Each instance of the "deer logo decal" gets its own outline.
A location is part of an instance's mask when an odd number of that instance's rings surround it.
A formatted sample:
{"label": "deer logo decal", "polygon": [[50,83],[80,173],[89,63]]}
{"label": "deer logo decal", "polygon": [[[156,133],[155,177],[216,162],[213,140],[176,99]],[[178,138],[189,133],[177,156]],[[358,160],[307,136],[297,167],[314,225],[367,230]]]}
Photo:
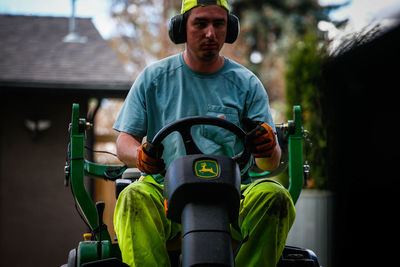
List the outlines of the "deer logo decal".
{"label": "deer logo decal", "polygon": [[200,160],[195,163],[195,172],[196,176],[203,178],[213,178],[218,176],[219,174],[219,170],[217,162],[213,160]]}

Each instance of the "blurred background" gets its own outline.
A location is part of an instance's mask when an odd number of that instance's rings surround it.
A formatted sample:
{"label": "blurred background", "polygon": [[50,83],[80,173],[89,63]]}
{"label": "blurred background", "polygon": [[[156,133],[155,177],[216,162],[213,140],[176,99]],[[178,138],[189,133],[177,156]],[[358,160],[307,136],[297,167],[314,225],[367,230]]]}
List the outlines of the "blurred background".
{"label": "blurred background", "polygon": [[[367,252],[376,250],[364,246],[389,245],[380,238],[392,236],[383,233],[383,228],[390,228],[393,202],[391,191],[396,188],[390,166],[394,159],[390,141],[394,131],[384,131],[379,125],[391,125],[396,103],[394,94],[399,87],[395,77],[398,69],[400,2],[393,0],[348,1],[338,0],[231,0],[231,12],[240,17],[241,33],[235,44],[224,46],[222,54],[246,66],[258,76],[268,93],[275,122],[284,122],[291,118],[292,105],[302,105],[304,126],[308,132],[304,158],[312,168],[305,188],[296,206],[297,218],[288,239],[288,244],[312,249],[318,255],[322,266],[344,266],[374,261]],[[160,59],[183,51],[184,45],[174,45],[168,38],[167,27],[169,19],[180,11],[181,1],[163,0],[26,0],[14,1],[0,0],[0,93],[1,97],[0,166],[0,266],[57,266],[66,262],[69,250],[76,246],[87,229],[76,212],[70,189],[63,186],[65,162],[72,103],[80,103],[82,116],[94,123],[94,129],[88,136],[88,145],[96,150],[115,152],[116,133],[112,126],[132,83],[144,67]],[[106,201],[105,222],[114,237],[112,218],[115,202],[113,182],[87,180],[87,187],[94,199]],[[88,153],[88,158],[101,164],[122,164],[110,154]],[[285,184],[285,176],[279,178]]]}

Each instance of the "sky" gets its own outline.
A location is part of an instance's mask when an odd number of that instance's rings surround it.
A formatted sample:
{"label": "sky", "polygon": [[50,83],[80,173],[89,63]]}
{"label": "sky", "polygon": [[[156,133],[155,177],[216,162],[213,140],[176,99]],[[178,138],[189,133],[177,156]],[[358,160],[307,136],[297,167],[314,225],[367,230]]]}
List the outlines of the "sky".
{"label": "sky", "polygon": [[[360,30],[372,21],[392,16],[396,14],[400,15],[400,0],[350,0],[350,4],[332,13],[331,18],[338,20],[349,18],[350,22],[348,28],[352,31]],[[0,0],[0,14],[14,14],[56,16],[70,16],[71,12],[71,0]],[[114,24],[109,14],[110,7],[112,0],[76,0],[76,15],[79,17],[91,17],[96,27],[99,31],[103,38],[107,38],[111,36],[114,28]],[[321,5],[348,2],[345,0],[319,0]],[[337,32],[333,30],[331,34],[334,37]],[[324,25],[327,27],[330,25]]]}
{"label": "sky", "polygon": [[[349,22],[347,27],[347,31],[350,32],[360,31],[363,28],[372,23],[377,22],[387,21],[394,17],[400,18],[400,0],[352,0],[349,5],[347,5],[340,9],[330,14],[331,19],[342,20],[348,18]],[[336,3],[340,4],[348,1],[342,0],[319,0],[321,5],[328,4]]]}

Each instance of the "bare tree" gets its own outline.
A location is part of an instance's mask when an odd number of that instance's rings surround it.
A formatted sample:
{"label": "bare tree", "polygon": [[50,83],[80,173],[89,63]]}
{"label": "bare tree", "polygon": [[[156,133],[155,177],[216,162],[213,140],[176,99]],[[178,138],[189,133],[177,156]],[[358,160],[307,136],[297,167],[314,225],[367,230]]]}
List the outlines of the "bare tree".
{"label": "bare tree", "polygon": [[173,44],[168,37],[168,24],[170,17],[177,13],[180,7],[180,1],[164,0],[113,0],[111,12],[112,16],[117,22],[117,26],[118,36],[111,39],[110,41],[120,54],[122,59],[135,78],[145,66],[157,60],[173,54],[183,48]]}

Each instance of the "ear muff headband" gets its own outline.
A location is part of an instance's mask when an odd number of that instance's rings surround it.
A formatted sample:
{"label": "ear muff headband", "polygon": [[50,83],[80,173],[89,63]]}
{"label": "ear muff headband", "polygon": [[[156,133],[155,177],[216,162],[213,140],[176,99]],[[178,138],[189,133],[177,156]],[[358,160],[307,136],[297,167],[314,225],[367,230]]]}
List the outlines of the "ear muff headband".
{"label": "ear muff headband", "polygon": [[[170,19],[168,32],[170,38],[173,43],[178,44],[184,43],[187,41],[186,30],[186,24],[187,20],[184,14],[178,14]],[[237,40],[240,30],[240,25],[238,17],[233,14],[229,13],[228,12],[227,33],[225,42],[231,44]]]}
{"label": "ear muff headband", "polygon": [[229,6],[227,0],[184,0],[182,1],[181,14],[187,13],[186,12],[193,8],[197,6],[213,5],[217,5],[220,6],[224,8],[229,12],[230,11]]}

